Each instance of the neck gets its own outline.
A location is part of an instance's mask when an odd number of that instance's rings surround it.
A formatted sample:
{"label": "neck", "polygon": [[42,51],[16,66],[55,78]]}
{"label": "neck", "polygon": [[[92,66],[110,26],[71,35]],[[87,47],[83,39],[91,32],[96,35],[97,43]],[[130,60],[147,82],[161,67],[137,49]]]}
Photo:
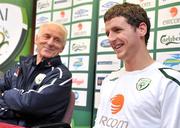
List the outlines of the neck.
{"label": "neck", "polygon": [[37,66],[43,59],[43,57],[41,57],[41,56],[37,54],[36,61]]}
{"label": "neck", "polygon": [[148,50],[146,53],[142,54],[142,53],[138,56],[139,55],[134,55],[133,59],[131,56],[131,59],[127,60],[124,61],[125,65],[125,67],[126,71],[130,71],[141,70],[147,67],[153,63],[154,61],[150,55],[149,56]]}

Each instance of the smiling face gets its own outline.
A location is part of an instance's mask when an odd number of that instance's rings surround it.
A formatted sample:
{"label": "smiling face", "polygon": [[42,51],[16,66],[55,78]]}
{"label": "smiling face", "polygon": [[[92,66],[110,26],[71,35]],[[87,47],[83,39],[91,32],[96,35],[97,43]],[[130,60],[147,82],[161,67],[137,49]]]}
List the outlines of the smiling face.
{"label": "smiling face", "polygon": [[127,60],[131,59],[138,50],[140,46],[140,37],[141,39],[138,28],[133,27],[129,24],[127,22],[125,18],[121,16],[113,18],[112,19],[105,22],[105,27],[106,33],[110,42],[111,46],[114,50],[117,55],[118,59]]}
{"label": "smiling face", "polygon": [[59,25],[51,23],[52,24],[44,24],[44,25],[40,27],[39,33],[37,35],[35,39],[35,42],[37,46],[38,51],[37,58],[38,60],[36,61],[40,62],[43,58],[50,58],[56,56],[63,51],[65,44],[66,38],[67,32],[66,34],[65,27],[64,29],[62,25],[61,28]]}

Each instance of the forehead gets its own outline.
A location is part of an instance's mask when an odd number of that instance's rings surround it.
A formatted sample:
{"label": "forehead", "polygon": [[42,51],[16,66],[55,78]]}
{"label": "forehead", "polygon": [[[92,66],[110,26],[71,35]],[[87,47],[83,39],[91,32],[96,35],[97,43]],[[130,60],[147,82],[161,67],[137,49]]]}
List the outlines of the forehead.
{"label": "forehead", "polygon": [[39,31],[39,33],[40,35],[47,34],[53,35],[58,37],[61,36],[59,37],[64,37],[65,35],[65,31],[59,26],[55,24],[48,24],[41,26],[41,27]]}
{"label": "forehead", "polygon": [[116,27],[123,27],[121,28],[128,26],[129,24],[127,22],[126,18],[125,18],[121,16],[113,18],[112,19],[105,22],[105,28],[106,30]]}

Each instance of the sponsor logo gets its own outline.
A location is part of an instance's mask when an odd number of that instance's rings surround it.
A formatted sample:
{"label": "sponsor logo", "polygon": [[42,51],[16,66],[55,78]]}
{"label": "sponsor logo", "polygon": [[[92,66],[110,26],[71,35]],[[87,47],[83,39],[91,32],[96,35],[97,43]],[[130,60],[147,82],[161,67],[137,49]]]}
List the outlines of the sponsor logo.
{"label": "sponsor logo", "polygon": [[40,1],[37,5],[37,8],[40,9],[46,8],[50,6],[50,2],[49,4],[48,0],[45,1],[41,2]]}
{"label": "sponsor logo", "polygon": [[174,54],[172,55],[171,56],[171,57],[167,59],[163,62],[164,65],[172,67],[180,64],[180,54]]}
{"label": "sponsor logo", "polygon": [[147,3],[142,3],[141,6],[143,7],[147,7],[151,6],[151,2],[145,2]]}
{"label": "sponsor logo", "polygon": [[103,81],[105,77],[98,77],[97,80],[97,85],[100,86],[102,85],[102,81]]}
{"label": "sponsor logo", "polygon": [[78,92],[74,92],[75,96],[75,99],[76,101],[79,97],[79,93]]}
{"label": "sponsor logo", "polygon": [[101,41],[100,46],[103,47],[110,47],[110,43],[108,39],[105,39]]}
{"label": "sponsor logo", "polygon": [[72,44],[72,50],[75,51],[82,51],[88,48],[87,47],[85,44],[74,44],[76,43]]}
{"label": "sponsor logo", "polygon": [[58,0],[54,2],[56,4],[63,3],[67,2],[67,0]]}
{"label": "sponsor logo", "polygon": [[178,11],[176,7],[172,7],[170,10],[171,16],[174,17],[177,15]]}
{"label": "sponsor logo", "polygon": [[[20,7],[16,5],[12,4],[5,3],[1,3],[0,6],[0,59],[0,65],[2,64],[6,65],[7,62],[8,63],[12,60],[14,60],[17,55],[22,49],[26,40],[27,34],[26,36],[27,32],[28,22],[26,15],[27,11],[26,9],[24,10]],[[17,17],[18,15],[18,18],[14,18],[15,14],[14,16],[15,13]],[[6,67],[8,66],[4,66]]]}
{"label": "sponsor logo", "polygon": [[75,14],[74,18],[80,18],[78,17],[88,16],[88,10],[86,9],[81,9],[77,10],[74,14]]}
{"label": "sponsor logo", "polygon": [[65,13],[63,9],[61,12],[60,10],[60,15],[63,19],[65,17]]}
{"label": "sponsor logo", "polygon": [[48,17],[43,16],[41,17],[40,17],[37,19],[37,23],[43,23],[47,21],[48,21]]}
{"label": "sponsor logo", "polygon": [[35,83],[39,85],[44,79],[46,76],[46,74],[43,74],[41,73],[37,75],[35,79]]}
{"label": "sponsor logo", "polygon": [[138,91],[144,90],[146,88],[150,85],[151,81],[149,78],[141,78],[141,80],[140,78],[136,84],[136,87]]}
{"label": "sponsor logo", "polygon": [[119,94],[115,95],[115,96],[111,98],[111,110],[112,114],[117,114],[122,108],[124,104],[124,96],[120,94]]}
{"label": "sponsor logo", "polygon": [[83,61],[82,60],[84,59],[80,58],[77,58],[77,59],[73,64],[74,67],[78,68],[82,66],[83,65]]}
{"label": "sponsor logo", "polygon": [[4,21],[8,21],[8,8],[3,9],[5,10],[1,9],[3,10],[0,9],[0,20]]}
{"label": "sponsor logo", "polygon": [[102,116],[100,119],[99,123],[102,127],[103,126],[110,128],[128,128],[128,122],[123,120],[117,119],[110,117],[110,118],[106,116]]}
{"label": "sponsor logo", "polygon": [[[82,23],[78,23],[75,27],[76,27],[75,30],[76,30],[73,34],[76,36],[83,36],[87,35],[88,31],[89,30],[85,29]],[[87,27],[89,27],[88,25]]]}
{"label": "sponsor logo", "polygon": [[180,36],[175,37],[177,36],[173,35],[173,36],[166,35],[162,35],[160,39],[160,41],[161,43],[166,45],[173,44],[180,44]]}
{"label": "sponsor logo", "polygon": [[80,23],[77,25],[78,31],[81,31],[83,27],[82,23]]}
{"label": "sponsor logo", "polygon": [[[6,44],[9,45],[9,41],[7,40],[11,37],[9,37],[9,33],[8,30],[5,29],[5,27],[1,27],[0,25],[0,50],[2,46]],[[1,56],[1,52],[0,54]]]}
{"label": "sponsor logo", "polygon": [[144,8],[149,7],[151,6],[151,2],[146,2],[143,0],[138,0],[140,1],[140,5]]}
{"label": "sponsor logo", "polygon": [[83,79],[73,78],[72,80],[72,84],[73,83],[77,85],[80,85],[84,83],[84,80]]}
{"label": "sponsor logo", "polygon": [[[60,15],[56,17],[56,19],[57,17],[56,22],[64,23],[68,22],[69,18],[67,15],[66,11],[62,10],[57,13]],[[55,17],[54,17],[54,18],[55,18]]]}
{"label": "sponsor logo", "polygon": [[178,11],[176,7],[172,7],[171,9],[170,7],[169,13],[170,13],[172,18],[170,19],[165,20],[163,21],[163,25],[172,25],[180,23],[180,18],[176,18]]}
{"label": "sponsor logo", "polygon": [[113,63],[113,61],[98,61],[97,64],[100,65],[112,65]]}
{"label": "sponsor logo", "polygon": [[117,2],[110,1],[101,6],[104,7],[102,8],[108,9],[117,4],[119,3]]}

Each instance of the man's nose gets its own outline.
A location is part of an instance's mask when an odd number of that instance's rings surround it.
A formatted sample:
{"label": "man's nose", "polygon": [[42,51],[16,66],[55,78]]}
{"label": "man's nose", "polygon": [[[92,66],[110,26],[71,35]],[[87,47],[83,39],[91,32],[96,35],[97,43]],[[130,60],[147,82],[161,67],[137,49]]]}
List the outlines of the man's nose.
{"label": "man's nose", "polygon": [[52,37],[48,39],[47,44],[52,45],[54,41],[53,37]]}
{"label": "man's nose", "polygon": [[116,35],[112,32],[110,32],[108,36],[109,41],[111,42],[115,40],[116,39]]}

